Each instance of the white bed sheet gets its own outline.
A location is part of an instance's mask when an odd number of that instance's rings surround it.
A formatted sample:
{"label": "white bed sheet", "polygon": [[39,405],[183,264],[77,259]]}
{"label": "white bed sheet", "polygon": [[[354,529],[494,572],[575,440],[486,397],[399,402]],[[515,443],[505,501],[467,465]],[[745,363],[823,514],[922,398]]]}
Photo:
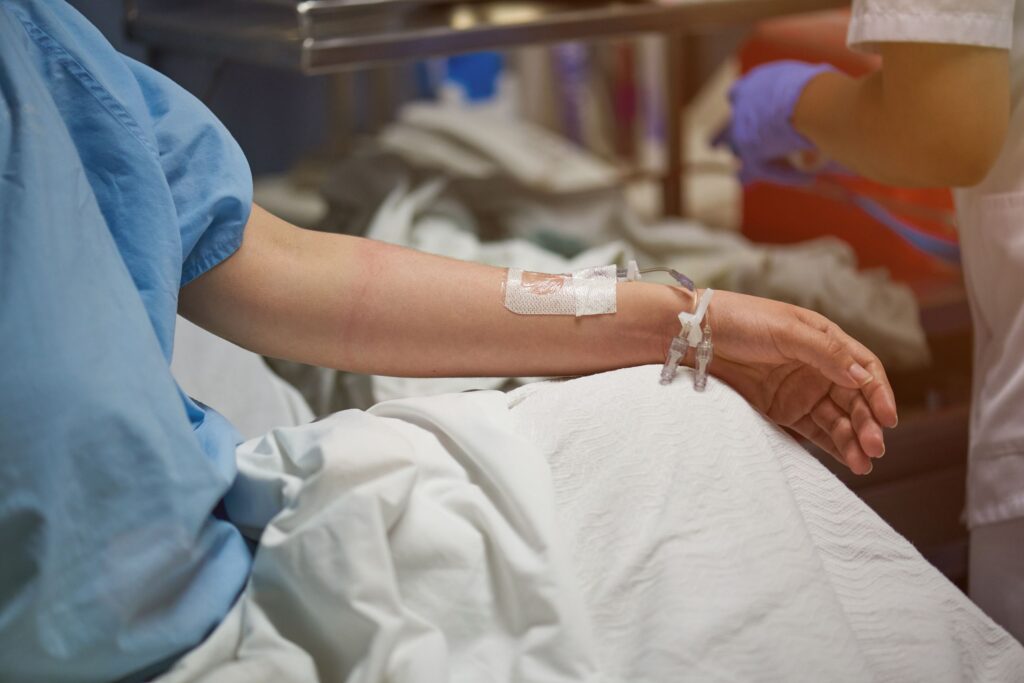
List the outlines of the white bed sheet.
{"label": "white bed sheet", "polygon": [[570,540],[570,552],[597,640],[600,669],[621,681],[1024,681],[1024,650],[856,496],[782,431],[761,417],[727,385],[713,381],[704,395],[694,393],[688,377],[681,377],[667,392],[656,386],[659,368],[644,367],[570,381],[526,386],[511,395],[516,430],[539,448],[551,466],[561,533]]}
{"label": "white bed sheet", "polygon": [[527,386],[510,395],[484,392],[390,402],[365,413],[350,411],[305,427],[278,430],[239,448],[241,481],[227,502],[235,520],[265,531],[250,585],[224,623],[160,682],[440,681],[1024,681],[1024,650],[786,435],[762,419],[737,395],[719,382],[698,396],[685,379],[661,388],[655,366],[573,380]]}

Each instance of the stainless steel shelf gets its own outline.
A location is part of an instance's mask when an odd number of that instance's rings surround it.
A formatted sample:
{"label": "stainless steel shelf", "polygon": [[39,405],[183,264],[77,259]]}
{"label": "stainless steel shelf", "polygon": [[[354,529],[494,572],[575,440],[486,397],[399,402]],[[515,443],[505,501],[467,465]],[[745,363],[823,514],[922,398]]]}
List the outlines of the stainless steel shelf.
{"label": "stainless steel shelf", "polygon": [[361,1],[316,0],[291,4],[244,0],[213,0],[183,8],[137,9],[129,13],[129,36],[152,47],[296,69],[308,74],[320,74],[426,57],[561,41],[604,38],[634,34],[709,30],[714,27],[748,23],[772,16],[848,5],[847,0],[709,0],[527,1],[425,2],[421,0],[379,0]]}
{"label": "stainless steel shelf", "polygon": [[130,37],[146,45],[154,56],[161,51],[180,52],[297,70],[308,75],[336,73],[390,63],[483,50],[495,50],[572,40],[593,40],[654,32],[667,37],[665,95],[668,161],[663,189],[663,212],[667,215],[682,215],[683,140],[680,129],[689,36],[718,28],[749,24],[768,17],[847,6],[850,0],[467,0],[460,2],[433,0],[201,0],[182,6],[180,0],[171,6],[128,0],[127,29]]}

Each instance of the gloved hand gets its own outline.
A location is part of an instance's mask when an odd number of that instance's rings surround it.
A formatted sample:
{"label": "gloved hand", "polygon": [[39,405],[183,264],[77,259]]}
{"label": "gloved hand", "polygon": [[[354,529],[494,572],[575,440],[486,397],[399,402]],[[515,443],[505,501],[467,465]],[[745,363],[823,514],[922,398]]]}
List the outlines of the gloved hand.
{"label": "gloved hand", "polygon": [[764,180],[788,185],[807,185],[813,180],[813,172],[798,169],[789,161],[793,155],[814,151],[815,145],[796,131],[791,121],[798,100],[810,80],[821,73],[835,70],[833,66],[795,61],[779,61],[757,67],[736,82],[729,94],[733,109],[732,120],[714,140],[715,145],[728,145],[741,161],[740,181],[745,185]]}

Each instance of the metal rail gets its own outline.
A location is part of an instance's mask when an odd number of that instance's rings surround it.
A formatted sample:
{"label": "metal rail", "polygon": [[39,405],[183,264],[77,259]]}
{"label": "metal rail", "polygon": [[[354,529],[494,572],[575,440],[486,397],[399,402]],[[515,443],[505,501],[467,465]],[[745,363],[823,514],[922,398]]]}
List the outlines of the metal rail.
{"label": "metal rail", "polygon": [[309,0],[299,3],[210,0],[200,5],[131,11],[127,26],[131,37],[150,46],[301,70],[309,75],[363,68],[373,65],[487,49],[498,49],[571,40],[586,40],[646,33],[693,32],[750,23],[767,17],[844,6],[848,0],[724,0],[512,1],[438,2],[379,0]]}
{"label": "metal rail", "polygon": [[482,50],[497,50],[563,41],[604,39],[647,33],[661,34],[667,38],[665,100],[667,111],[667,169],[663,192],[663,212],[669,215],[682,215],[683,138],[680,132],[688,54],[686,37],[728,26],[745,25],[768,17],[846,6],[849,0],[527,0],[518,1],[478,0],[455,2],[432,0],[212,0],[185,6],[148,6],[129,0],[126,25],[130,37],[146,45],[153,52],[178,51],[238,62],[246,62],[296,70],[308,75],[338,73],[379,65]]}

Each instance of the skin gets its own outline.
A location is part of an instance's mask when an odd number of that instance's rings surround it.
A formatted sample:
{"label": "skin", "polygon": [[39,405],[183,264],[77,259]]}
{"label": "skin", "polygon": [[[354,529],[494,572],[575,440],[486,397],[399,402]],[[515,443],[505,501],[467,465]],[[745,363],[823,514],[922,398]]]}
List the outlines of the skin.
{"label": "skin", "polygon": [[1006,135],[1010,113],[1009,53],[1005,50],[966,46],[919,43],[885,43],[880,46],[883,62],[882,69],[860,80],[838,73],[825,73],[811,80],[797,104],[791,123],[827,156],[859,174],[887,184],[908,187],[969,187],[982,181],[998,157]]}
{"label": "skin", "polygon": [[[506,270],[426,254],[366,239],[299,229],[254,206],[240,249],[231,257],[181,290],[180,312],[198,325],[257,353],[341,370],[408,377],[481,376],[572,376],[664,361],[671,338],[679,332],[678,312],[694,307],[690,293],[679,288],[649,283],[619,283],[618,314],[583,318],[515,315],[502,306]],[[823,317],[795,306],[719,291],[709,309],[717,354],[710,371],[730,384],[767,417],[806,436],[860,474],[870,473],[872,459],[884,455],[883,427],[896,426],[897,414],[891,387],[878,358]]]}

